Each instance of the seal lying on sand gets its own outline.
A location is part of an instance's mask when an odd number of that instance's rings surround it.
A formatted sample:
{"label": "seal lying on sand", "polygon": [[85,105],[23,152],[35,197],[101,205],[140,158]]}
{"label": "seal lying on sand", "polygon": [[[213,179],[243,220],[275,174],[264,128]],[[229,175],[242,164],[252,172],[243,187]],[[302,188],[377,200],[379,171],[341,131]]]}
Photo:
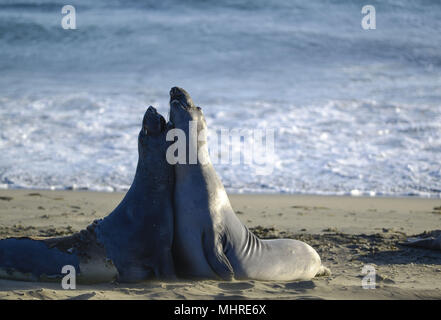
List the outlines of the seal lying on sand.
{"label": "seal lying on sand", "polygon": [[422,248],[436,250],[440,250],[441,252],[441,235],[437,237],[436,238],[432,237],[425,238],[411,239],[406,242],[402,243],[402,245],[403,245],[411,247]]}
{"label": "seal lying on sand", "polygon": [[96,221],[85,230],[68,237],[45,239],[11,238],[0,240],[0,277],[21,280],[46,280],[62,277],[61,270],[64,265],[71,265],[75,267],[78,280],[82,282],[104,282],[116,279],[122,282],[134,282],[148,279],[154,276],[161,278],[175,278],[171,249],[173,238],[173,214],[172,201],[174,173],[173,167],[167,163],[165,158],[167,146],[166,135],[167,128],[165,120],[153,107],[149,107],[144,116],[143,125],[138,137],[138,149],[139,157],[135,177],[131,187],[122,201],[112,213],[103,219]]}
{"label": "seal lying on sand", "polygon": [[[206,137],[206,124],[201,109],[195,106],[189,94],[183,89],[175,87],[170,90],[170,120],[176,129],[184,130],[187,138],[186,163],[176,163],[175,168],[175,186],[174,199],[175,221],[175,236],[173,252],[177,274],[184,277],[228,280],[233,278],[240,279],[273,280],[287,280],[310,279],[317,275],[328,274],[329,270],[323,266],[317,252],[307,244],[300,241],[288,239],[264,240],[259,239],[246,228],[235,215],[223,186],[209,159]],[[189,161],[192,146],[197,147],[198,163],[192,165]],[[198,137],[190,132],[190,120],[197,124]]]}

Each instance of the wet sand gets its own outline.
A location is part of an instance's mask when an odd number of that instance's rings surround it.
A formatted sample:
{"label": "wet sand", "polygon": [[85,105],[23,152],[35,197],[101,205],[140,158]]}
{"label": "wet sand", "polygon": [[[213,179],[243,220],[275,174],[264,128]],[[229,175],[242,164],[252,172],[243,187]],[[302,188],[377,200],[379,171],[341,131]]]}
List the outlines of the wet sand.
{"label": "wet sand", "polygon": [[[0,299],[248,299],[441,299],[441,252],[404,247],[399,244],[414,235],[426,236],[439,234],[441,227],[441,199],[358,197],[298,196],[287,195],[230,195],[231,202],[239,218],[258,235],[263,238],[294,238],[307,242],[319,252],[324,264],[331,269],[333,275],[306,281],[275,282],[271,281],[185,281],[169,282],[151,281],[135,284],[120,284],[78,285],[76,290],[62,290],[60,283],[47,283],[0,280]],[[106,193],[79,191],[0,190],[0,238],[19,236],[31,236],[46,237],[67,235],[82,229],[95,219],[101,218],[111,212],[123,197],[124,193]],[[362,289],[362,267],[369,264],[376,269],[376,289]]]}

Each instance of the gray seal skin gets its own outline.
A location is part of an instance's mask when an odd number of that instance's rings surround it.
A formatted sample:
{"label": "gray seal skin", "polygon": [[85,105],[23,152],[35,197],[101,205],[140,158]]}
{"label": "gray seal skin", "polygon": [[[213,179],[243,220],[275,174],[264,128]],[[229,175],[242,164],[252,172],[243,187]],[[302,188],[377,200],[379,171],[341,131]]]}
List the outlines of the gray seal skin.
{"label": "gray seal skin", "polygon": [[138,137],[138,149],[139,157],[135,176],[132,185],[122,201],[113,212],[103,219],[94,221],[87,229],[68,237],[44,239],[10,238],[0,240],[0,277],[18,280],[43,281],[62,278],[61,270],[64,265],[72,265],[76,270],[78,281],[83,283],[104,282],[115,280],[122,282],[135,282],[149,279],[155,276],[161,279],[175,279],[175,275],[172,255],[173,227],[173,212],[172,201],[174,178],[174,168],[166,162],[165,154],[169,144],[166,140],[167,126],[164,119],[153,107],[149,107],[144,116],[142,128]]}
{"label": "gray seal skin", "polygon": [[411,240],[401,244],[403,245],[411,247],[429,249],[441,251],[441,235],[436,238],[432,237],[430,237],[421,239],[417,239]]}
{"label": "gray seal skin", "polygon": [[[187,147],[187,162],[175,164],[175,186],[174,199],[175,221],[175,237],[173,249],[176,271],[179,276],[190,278],[221,279],[225,280],[238,279],[273,280],[291,280],[310,279],[317,275],[329,274],[330,270],[322,266],[320,258],[316,251],[307,244],[300,241],[288,239],[260,240],[243,225],[234,212],[224,188],[209,159],[206,137],[206,123],[200,108],[195,106],[189,94],[183,88],[173,87],[170,92],[170,120],[176,129],[184,130],[187,140],[187,146],[191,145],[197,146],[199,161],[195,165],[188,161],[189,148]],[[197,121],[198,141],[194,141],[194,137],[189,134],[189,121]]]}
{"label": "gray seal skin", "polygon": [[172,200],[174,181],[174,169],[166,160],[166,151],[169,145],[166,140],[167,126],[165,120],[153,107],[149,107],[144,117],[142,129],[139,134],[138,143],[139,158],[134,180],[125,197],[115,210],[95,227],[97,240],[104,245],[107,254],[118,270],[120,280],[126,282],[139,281],[155,276],[160,279],[170,279],[175,277],[172,255],[173,229],[173,207]]}

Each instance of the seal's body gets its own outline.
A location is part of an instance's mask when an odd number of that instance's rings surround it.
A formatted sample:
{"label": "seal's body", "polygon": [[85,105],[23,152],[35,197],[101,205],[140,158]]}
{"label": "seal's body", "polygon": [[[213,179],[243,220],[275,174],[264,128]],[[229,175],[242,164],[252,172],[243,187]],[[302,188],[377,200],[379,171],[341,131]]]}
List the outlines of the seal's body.
{"label": "seal's body", "polygon": [[125,197],[115,210],[98,224],[95,229],[97,240],[104,245],[107,255],[115,265],[119,273],[119,279],[123,281],[134,281],[146,279],[154,275],[159,278],[174,278],[174,270],[171,250],[173,239],[173,211],[172,200],[174,181],[174,169],[166,160],[166,152],[168,145],[166,141],[166,124],[164,118],[155,111],[151,106],[144,117],[143,128],[139,134],[138,143],[139,160],[134,180]]}
{"label": "seal's body", "polygon": [[437,237],[436,238],[432,237],[416,239],[411,240],[402,244],[406,246],[418,248],[422,248],[441,251],[441,235]]}
{"label": "seal's body", "polygon": [[62,277],[61,270],[64,265],[71,265],[76,268],[78,280],[85,282],[101,282],[116,279],[123,282],[134,282],[148,279],[154,276],[161,278],[175,278],[171,249],[173,238],[173,212],[172,203],[174,172],[173,167],[166,162],[165,156],[168,145],[165,138],[167,129],[164,118],[151,106],[146,112],[143,121],[143,125],[138,137],[138,146],[139,158],[134,180],[129,190],[122,201],[113,212],[102,220],[97,220],[85,230],[68,237],[45,239],[11,238],[0,240],[0,277],[23,280],[45,280]]}
{"label": "seal's body", "polygon": [[[197,147],[198,162],[192,165],[188,158],[186,162],[175,164],[175,190],[174,194],[175,224],[175,237],[173,253],[177,274],[189,278],[230,279],[286,280],[309,279],[317,275],[329,273],[329,270],[322,266],[320,258],[316,251],[306,243],[289,239],[261,240],[249,231],[238,219],[232,208],[225,190],[210,161],[206,141],[206,125],[201,109],[194,105],[188,93],[184,89],[173,87],[170,93],[170,119],[175,128],[183,130],[186,134],[188,148],[186,155],[192,154],[191,146]],[[197,124],[197,136],[190,133],[190,120]]]}

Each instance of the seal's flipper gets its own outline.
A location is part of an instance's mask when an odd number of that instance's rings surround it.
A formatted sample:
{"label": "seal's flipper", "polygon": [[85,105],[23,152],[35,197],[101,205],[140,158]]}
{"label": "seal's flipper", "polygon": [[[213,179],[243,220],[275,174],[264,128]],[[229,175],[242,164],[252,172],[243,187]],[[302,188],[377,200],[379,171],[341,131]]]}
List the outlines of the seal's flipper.
{"label": "seal's flipper", "polygon": [[330,276],[332,274],[330,269],[322,265],[321,265],[319,270],[316,274],[315,277],[326,276]]}
{"label": "seal's flipper", "polygon": [[207,237],[204,232],[202,235],[202,245],[205,257],[214,273],[222,280],[231,281],[234,277],[234,272],[232,267],[228,259],[224,254],[222,245],[220,241],[216,241],[216,244],[212,237]]}
{"label": "seal's flipper", "polygon": [[73,266],[78,274],[80,272],[80,261],[76,254],[71,254],[62,251],[57,248],[52,248],[46,244],[44,240],[38,240],[27,238],[9,238],[0,240],[0,277],[17,280],[35,281],[63,278],[62,268],[67,265]]}

